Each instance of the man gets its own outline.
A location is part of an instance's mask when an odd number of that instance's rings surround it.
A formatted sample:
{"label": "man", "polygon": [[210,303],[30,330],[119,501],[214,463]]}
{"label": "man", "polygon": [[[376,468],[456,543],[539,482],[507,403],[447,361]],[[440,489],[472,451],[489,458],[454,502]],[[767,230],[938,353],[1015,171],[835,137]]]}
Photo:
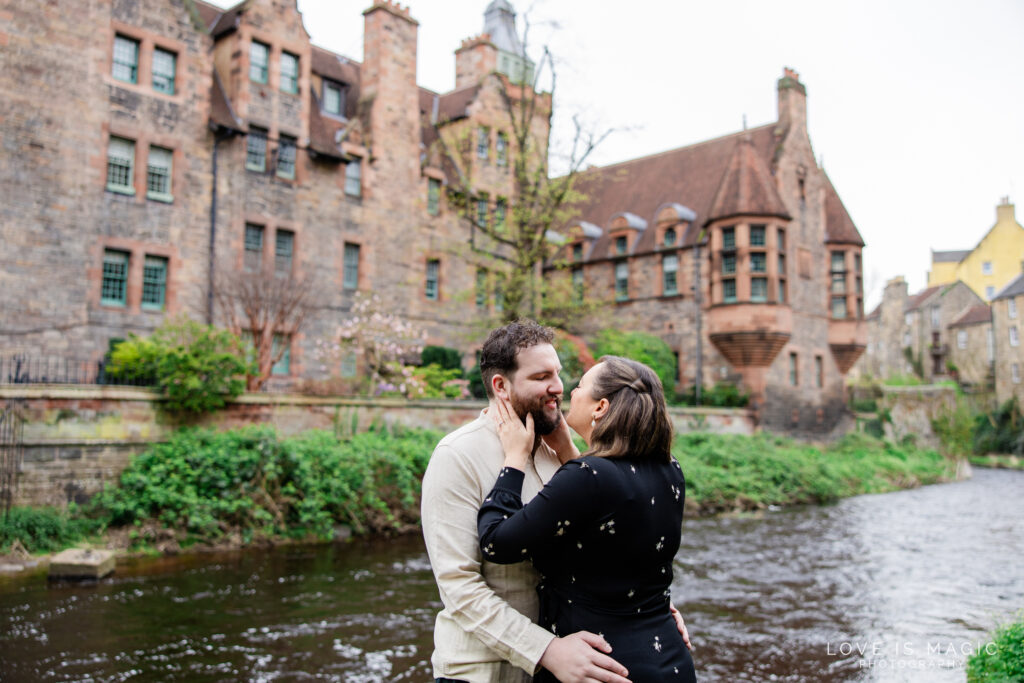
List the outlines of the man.
{"label": "man", "polygon": [[[477,535],[477,512],[502,467],[504,454],[492,420],[486,416],[487,408],[472,422],[447,435],[436,447],[424,476],[422,491],[422,525],[428,552],[444,607],[435,620],[433,666],[437,681],[463,681],[467,683],[526,683],[541,665],[564,682],[600,681],[627,683],[627,670],[606,654],[612,649],[599,635],[582,632],[559,638],[538,626],[537,574],[528,561],[513,565],[496,565],[482,560]],[[537,434],[551,439],[565,436],[560,408],[563,388],[558,374],[561,367],[553,344],[553,331],[530,321],[518,321],[492,331],[482,347],[480,362],[482,378],[493,408],[495,397],[509,399],[521,419],[532,413]],[[538,443],[522,489],[524,503],[533,497],[561,465],[553,449],[542,440]]]}

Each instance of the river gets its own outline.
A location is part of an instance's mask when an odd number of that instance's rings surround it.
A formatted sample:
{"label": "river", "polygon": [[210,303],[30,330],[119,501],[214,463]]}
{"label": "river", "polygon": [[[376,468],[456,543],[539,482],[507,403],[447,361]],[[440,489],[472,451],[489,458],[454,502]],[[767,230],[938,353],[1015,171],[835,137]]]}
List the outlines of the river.
{"label": "river", "polygon": [[[992,627],[1024,606],[1024,472],[978,470],[971,480],[887,494],[859,496],[828,506],[776,510],[759,515],[685,521],[672,592],[692,633],[700,681],[964,681],[964,661]],[[428,680],[433,616],[440,605],[421,540],[416,536],[382,541],[132,560],[118,565],[115,577],[90,585],[46,582],[40,575],[0,579],[0,681],[342,681],[349,683]]]}

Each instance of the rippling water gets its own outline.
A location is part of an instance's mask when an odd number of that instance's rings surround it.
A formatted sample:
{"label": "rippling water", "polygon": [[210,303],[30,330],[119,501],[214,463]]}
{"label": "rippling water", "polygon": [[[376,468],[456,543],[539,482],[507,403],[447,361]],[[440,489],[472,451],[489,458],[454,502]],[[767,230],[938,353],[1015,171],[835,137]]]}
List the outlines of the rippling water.
{"label": "rippling water", "polygon": [[[1024,606],[1024,473],[978,470],[973,480],[896,493],[852,498],[835,505],[768,512],[764,516],[685,521],[673,592],[693,634],[699,678],[704,681],[964,681],[963,662],[994,625]],[[433,617],[440,604],[420,539],[409,537],[381,542],[141,560],[119,565],[115,578],[92,585],[48,584],[39,576],[0,580],[0,681],[277,681],[330,680],[358,683],[429,680]]]}

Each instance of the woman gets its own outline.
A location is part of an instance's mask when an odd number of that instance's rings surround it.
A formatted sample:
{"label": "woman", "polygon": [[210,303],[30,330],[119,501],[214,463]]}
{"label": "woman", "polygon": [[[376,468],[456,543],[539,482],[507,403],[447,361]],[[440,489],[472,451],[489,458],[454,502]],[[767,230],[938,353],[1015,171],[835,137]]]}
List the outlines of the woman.
{"label": "woman", "polygon": [[[530,415],[523,425],[507,402],[500,402],[495,417],[505,453],[505,467],[479,512],[478,525],[484,558],[497,563],[515,563],[529,557],[543,577],[538,589],[541,603],[540,623],[558,636],[584,630],[601,634],[613,648],[611,655],[626,667],[632,682],[695,681],[692,659],[669,611],[673,558],[679,547],[684,499],[684,477],[670,450],[672,432],[659,379],[647,366],[628,359],[608,356],[586,373],[573,393],[566,421],[590,446],[584,456],[569,460],[526,507],[520,500],[523,473],[536,443]],[[539,682],[556,680],[544,670],[534,680]],[[566,447],[576,451],[569,438],[561,438]],[[579,453],[564,454],[563,461]]]}

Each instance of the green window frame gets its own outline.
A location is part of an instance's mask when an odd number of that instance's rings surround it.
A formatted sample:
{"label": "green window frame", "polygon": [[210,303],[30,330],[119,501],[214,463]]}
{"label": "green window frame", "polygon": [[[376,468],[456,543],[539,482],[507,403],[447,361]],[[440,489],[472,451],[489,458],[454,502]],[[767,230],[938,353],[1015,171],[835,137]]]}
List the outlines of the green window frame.
{"label": "green window frame", "polygon": [[289,179],[295,179],[295,171],[297,147],[297,141],[295,137],[281,134],[279,138],[277,154],[277,164],[276,173],[278,177]]}
{"label": "green window frame", "polygon": [[761,277],[752,277],[750,283],[751,287],[750,300],[753,302],[757,302],[761,303],[767,301],[768,283],[767,278]]}
{"label": "green window frame", "polygon": [[798,356],[796,352],[791,352],[789,355],[790,362],[789,363],[789,378],[791,386],[798,386],[799,381],[798,362]]}
{"label": "green window frame", "polygon": [[667,247],[675,246],[676,242],[676,230],[670,227],[665,230],[663,237],[663,245]]}
{"label": "green window frame", "polygon": [[340,361],[340,376],[345,379],[351,379],[356,377],[358,368],[357,357],[355,351],[349,351],[342,354]]}
{"label": "green window frame", "polygon": [[846,319],[848,315],[847,304],[847,300],[845,296],[836,296],[831,298],[831,318],[838,320]]}
{"label": "green window frame", "polygon": [[265,85],[268,81],[268,71],[270,46],[266,44],[255,40],[250,42],[249,57],[249,76],[251,81]]}
{"label": "green window frame", "polygon": [[168,268],[168,258],[148,255],[144,258],[143,273],[143,281],[141,301],[141,308],[148,310],[163,310],[165,305]]}
{"label": "green window frame", "polygon": [[343,267],[343,289],[348,290],[357,290],[359,281],[359,272],[360,252],[361,248],[359,244],[344,242]]}
{"label": "green window frame", "polygon": [[623,301],[629,298],[628,282],[629,272],[628,263],[623,261],[616,264],[615,269],[615,297],[616,301]]}
{"label": "green window frame", "polygon": [[115,193],[135,195],[134,183],[134,170],[135,142],[129,139],[111,136],[108,143],[107,176],[106,189]]}
{"label": "green window frame", "polygon": [[176,65],[176,53],[158,47],[154,48],[152,62],[152,85],[154,90],[166,94],[173,95],[175,91]]}
{"label": "green window frame", "polygon": [[722,229],[722,249],[735,249],[736,245],[735,238],[735,227],[726,227]]}
{"label": "green window frame", "polygon": [[267,141],[267,130],[262,128],[251,126],[247,135],[246,146],[246,159],[245,166],[247,170],[261,173],[266,171]]}
{"label": "green window frame", "polygon": [[435,301],[439,300],[439,282],[440,260],[436,259],[429,259],[426,263],[425,296],[427,300]]}
{"label": "green window frame", "polygon": [[248,272],[258,272],[262,270],[262,266],[264,243],[264,226],[251,223],[246,223],[244,237],[244,269]]}
{"label": "green window frame", "polygon": [[488,225],[489,211],[487,195],[477,198],[476,203],[476,222],[478,226],[484,227]]}
{"label": "green window frame", "polygon": [[147,162],[147,198],[159,201],[169,202],[174,199],[171,191],[173,156],[172,150],[156,146],[150,146]]}
{"label": "green window frame", "polygon": [[734,303],[737,301],[736,282],[734,278],[722,279],[723,291],[723,303]]}
{"label": "green window frame", "polygon": [[778,282],[778,301],[781,305],[786,303],[786,280],[781,278]]}
{"label": "green window frame", "polygon": [[777,249],[779,253],[785,251],[785,230],[782,228],[777,228]]}
{"label": "green window frame", "polygon": [[285,334],[275,333],[272,338],[272,343],[271,358],[275,357],[281,349],[283,344],[284,348],[282,356],[272,367],[271,372],[272,376],[285,376],[290,375],[291,343],[291,336]]}
{"label": "green window frame", "polygon": [[584,273],[582,268],[578,267],[573,269],[571,274],[572,282],[572,294],[574,303],[582,303],[584,296],[585,286]]}
{"label": "green window frame", "polygon": [[101,289],[101,305],[122,307],[126,306],[127,282],[130,256],[128,252],[110,249],[104,250]]}
{"label": "green window frame", "polygon": [[139,41],[122,35],[115,35],[112,54],[112,76],[118,80],[133,84],[137,83],[139,55]]}
{"label": "green window frame", "polygon": [[292,273],[295,233],[289,230],[278,229],[275,233],[275,272],[279,274],[288,274]]}
{"label": "green window frame", "polygon": [[767,257],[765,252],[753,252],[750,254],[751,272],[756,273],[763,273],[767,272]]}
{"label": "green window frame", "polygon": [[615,238],[615,253],[618,255],[623,255],[627,253],[628,241],[626,236],[619,236]]}
{"label": "green window frame", "polygon": [[815,355],[815,366],[816,384],[817,388],[824,388],[824,366],[823,357],[820,355]]}
{"label": "green window frame", "polygon": [[577,242],[572,245],[572,262],[582,262],[583,258],[583,246],[582,242]]}
{"label": "green window frame", "polygon": [[484,161],[488,160],[489,156],[490,129],[487,127],[479,127],[477,130],[477,159]]}
{"label": "green window frame", "polygon": [[786,265],[785,255],[780,253],[778,256],[778,274],[781,276],[785,276],[786,272]]}
{"label": "green window frame", "polygon": [[344,191],[347,196],[358,198],[361,197],[361,159],[356,157],[346,163],[345,172],[345,186]]}
{"label": "green window frame", "polygon": [[503,311],[505,298],[504,292],[505,286],[505,276],[499,272],[495,277],[493,290],[494,298],[494,311],[499,313]]}
{"label": "green window frame", "polygon": [[499,167],[504,167],[508,165],[508,138],[506,133],[502,132],[498,132],[496,138],[496,165]]}
{"label": "green window frame", "polygon": [[750,225],[750,246],[765,246],[766,242],[766,226],[762,225]]}
{"label": "green window frame", "polygon": [[434,178],[428,178],[428,188],[427,206],[428,214],[434,216],[439,215],[440,205],[440,199],[441,181]]}
{"label": "green window frame", "polygon": [[281,78],[280,89],[284,92],[293,94],[297,94],[299,90],[298,86],[299,74],[299,56],[282,50],[280,61]]}
{"label": "green window frame", "polygon": [[494,214],[494,223],[496,228],[502,230],[506,227],[507,207],[507,200],[503,198],[496,199]]}
{"label": "green window frame", "polygon": [[323,96],[322,107],[325,112],[337,116],[343,116],[344,94],[344,90],[342,86],[336,82],[325,79],[322,82],[322,92]]}
{"label": "green window frame", "polygon": [[487,289],[488,279],[488,273],[486,269],[482,268],[478,268],[476,272],[475,291],[475,303],[477,308],[482,310],[487,308],[488,293]]}
{"label": "green window frame", "polygon": [[736,256],[733,254],[726,254],[722,256],[722,274],[734,274],[736,271]]}
{"label": "green window frame", "polygon": [[678,256],[674,254],[666,254],[662,260],[663,282],[663,296],[670,296],[678,294],[678,283],[677,279],[678,263]]}

